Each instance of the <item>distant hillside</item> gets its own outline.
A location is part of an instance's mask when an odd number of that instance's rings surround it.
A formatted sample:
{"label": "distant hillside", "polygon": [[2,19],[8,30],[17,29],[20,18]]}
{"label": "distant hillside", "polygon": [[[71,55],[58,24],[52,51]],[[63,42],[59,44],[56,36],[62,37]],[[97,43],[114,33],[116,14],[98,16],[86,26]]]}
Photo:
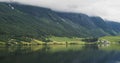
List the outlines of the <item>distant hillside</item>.
{"label": "distant hillside", "polygon": [[98,17],[90,17],[84,14],[79,13],[68,13],[52,11],[52,10],[44,8],[32,6],[19,4],[14,3],[8,4],[10,3],[0,3],[0,41],[8,41],[12,39],[22,40],[23,41],[27,40],[28,41],[34,38],[36,39],[40,39],[40,40],[46,37],[52,36],[71,37],[98,37],[108,35],[118,35],[120,32],[120,27],[119,29],[120,23],[105,21],[102,18]]}

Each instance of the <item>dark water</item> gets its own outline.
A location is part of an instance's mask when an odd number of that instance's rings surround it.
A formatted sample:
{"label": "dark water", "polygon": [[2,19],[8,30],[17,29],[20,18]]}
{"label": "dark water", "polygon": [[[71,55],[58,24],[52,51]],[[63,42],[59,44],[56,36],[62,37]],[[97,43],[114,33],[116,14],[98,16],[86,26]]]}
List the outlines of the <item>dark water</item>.
{"label": "dark water", "polygon": [[48,45],[44,46],[31,46],[27,47],[23,46],[19,47],[18,46],[14,47],[10,46],[12,47],[0,47],[0,63],[120,63],[120,45],[69,45],[67,46],[63,45]]}

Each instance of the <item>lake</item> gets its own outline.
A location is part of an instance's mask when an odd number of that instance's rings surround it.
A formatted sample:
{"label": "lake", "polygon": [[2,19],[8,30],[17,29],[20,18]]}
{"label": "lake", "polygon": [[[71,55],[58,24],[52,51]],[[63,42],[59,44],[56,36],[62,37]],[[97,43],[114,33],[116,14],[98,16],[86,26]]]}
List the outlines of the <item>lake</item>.
{"label": "lake", "polygon": [[0,49],[0,63],[120,63],[120,45],[42,45],[40,46],[8,46],[10,47],[5,46],[1,46]]}

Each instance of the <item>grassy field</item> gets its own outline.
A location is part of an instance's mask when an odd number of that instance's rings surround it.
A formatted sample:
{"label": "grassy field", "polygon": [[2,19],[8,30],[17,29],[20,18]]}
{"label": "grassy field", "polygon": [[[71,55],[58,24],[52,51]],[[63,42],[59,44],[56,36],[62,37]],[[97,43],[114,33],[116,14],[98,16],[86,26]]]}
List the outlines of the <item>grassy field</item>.
{"label": "grassy field", "polygon": [[101,40],[106,40],[112,42],[120,42],[120,36],[107,36],[99,38]]}
{"label": "grassy field", "polygon": [[50,40],[54,41],[50,43],[56,43],[67,44],[65,43],[70,44],[84,44],[86,43],[82,41],[81,42],[82,38],[78,38],[74,37],[75,38],[62,37],[51,37]]}
{"label": "grassy field", "polygon": [[77,41],[81,41],[82,38],[74,38],[62,37],[52,37],[49,39],[54,41],[61,42],[66,42]]}
{"label": "grassy field", "polygon": [[82,41],[83,38],[79,38],[75,37],[71,38],[65,37],[56,37],[52,36],[54,37],[46,38],[48,39],[52,42],[45,42],[38,40],[34,39],[30,42],[23,42],[25,41],[17,42],[10,42],[12,43],[4,42],[0,42],[0,45],[2,45],[6,43],[6,44],[11,45],[47,45],[45,44],[50,45],[78,45],[87,44],[91,44],[95,42],[88,42],[90,43]]}

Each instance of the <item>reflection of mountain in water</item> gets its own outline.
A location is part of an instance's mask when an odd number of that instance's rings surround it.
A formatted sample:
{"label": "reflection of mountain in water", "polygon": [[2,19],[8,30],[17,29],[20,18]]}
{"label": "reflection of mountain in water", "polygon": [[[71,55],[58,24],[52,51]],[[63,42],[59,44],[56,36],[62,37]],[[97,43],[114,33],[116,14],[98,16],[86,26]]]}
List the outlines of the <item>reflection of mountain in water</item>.
{"label": "reflection of mountain in water", "polygon": [[[3,52],[10,51],[6,54],[10,54],[11,55],[0,56],[0,63],[116,63],[116,61],[119,61],[120,55],[120,51],[116,49],[118,48],[119,50],[120,48],[119,44],[118,46],[111,46],[113,45],[106,47],[98,47],[98,45],[70,45],[72,46],[68,45],[67,47],[64,45],[57,46],[51,45],[45,45],[47,46],[31,47],[33,46],[29,47],[19,47],[14,49],[14,46],[13,48],[11,47],[5,49],[7,50]],[[0,48],[0,54],[2,54],[3,50],[2,52]]]}

